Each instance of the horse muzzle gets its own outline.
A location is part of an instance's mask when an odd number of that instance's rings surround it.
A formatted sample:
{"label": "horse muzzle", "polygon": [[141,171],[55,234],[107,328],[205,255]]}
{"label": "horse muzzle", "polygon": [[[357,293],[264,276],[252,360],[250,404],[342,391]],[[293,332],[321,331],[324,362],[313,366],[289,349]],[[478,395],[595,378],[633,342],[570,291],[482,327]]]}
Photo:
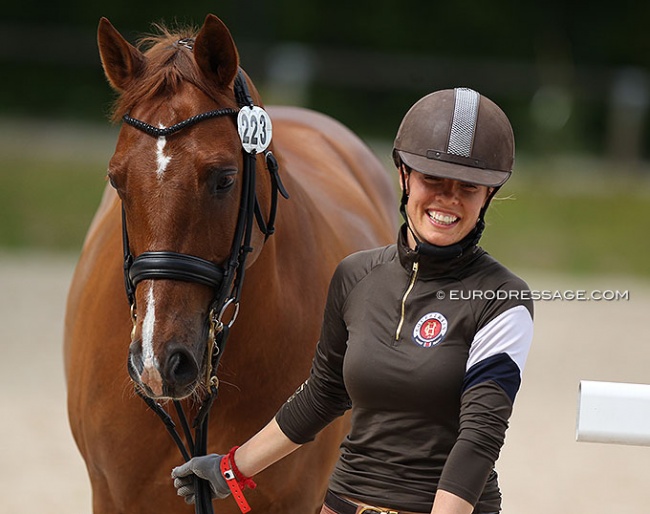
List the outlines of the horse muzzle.
{"label": "horse muzzle", "polygon": [[148,356],[143,358],[142,341],[134,341],[130,347],[128,363],[128,371],[131,378],[142,390],[148,397],[155,398],[182,399],[192,394],[201,378],[200,367],[195,357],[187,347],[178,343],[170,342],[164,346],[160,356]]}

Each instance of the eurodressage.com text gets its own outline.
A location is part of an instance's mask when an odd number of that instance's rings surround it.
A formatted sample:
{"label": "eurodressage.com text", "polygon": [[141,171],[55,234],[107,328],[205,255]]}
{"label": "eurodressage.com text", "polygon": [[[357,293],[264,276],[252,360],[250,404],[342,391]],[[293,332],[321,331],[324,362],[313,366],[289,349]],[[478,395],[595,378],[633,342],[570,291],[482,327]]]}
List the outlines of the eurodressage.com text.
{"label": "eurodressage.com text", "polygon": [[629,301],[629,290],[622,291],[614,290],[498,290],[455,290],[443,291],[441,290],[436,292],[436,297],[440,300],[447,299],[453,301],[484,300],[511,300],[554,301]]}

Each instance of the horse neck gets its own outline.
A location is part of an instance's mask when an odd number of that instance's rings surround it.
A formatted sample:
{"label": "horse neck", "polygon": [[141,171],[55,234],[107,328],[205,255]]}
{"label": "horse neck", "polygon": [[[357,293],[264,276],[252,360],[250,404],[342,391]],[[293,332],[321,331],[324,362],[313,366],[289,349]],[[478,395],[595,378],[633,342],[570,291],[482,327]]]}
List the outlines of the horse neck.
{"label": "horse neck", "polygon": [[288,178],[285,183],[291,194],[291,200],[280,199],[277,221],[277,230],[265,243],[258,257],[246,270],[242,294],[240,314],[233,329],[232,335],[236,342],[230,343],[223,357],[235,365],[258,367],[265,370],[272,369],[292,375],[292,369],[308,370],[318,338],[328,284],[340,254],[340,249],[323,247],[315,230],[318,225],[314,223],[310,198],[302,193],[300,187]]}

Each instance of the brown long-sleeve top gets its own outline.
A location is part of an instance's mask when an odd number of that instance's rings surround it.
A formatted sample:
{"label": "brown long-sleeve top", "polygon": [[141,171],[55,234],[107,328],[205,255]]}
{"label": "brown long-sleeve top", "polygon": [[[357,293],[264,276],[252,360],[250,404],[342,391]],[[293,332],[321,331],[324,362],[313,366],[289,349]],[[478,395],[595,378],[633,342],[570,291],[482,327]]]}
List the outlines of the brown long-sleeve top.
{"label": "brown long-sleeve top", "polygon": [[437,488],[451,492],[475,505],[475,513],[499,512],[501,498],[494,466],[500,452],[532,337],[532,302],[527,285],[477,246],[457,258],[442,260],[412,252],[407,246],[403,229],[397,244],[352,255],[340,263],[330,285],[321,334],[309,379],[282,407],[276,417],[282,431],[295,443],[306,443],[335,418],[352,407],[351,429],[341,446],[341,455],[330,480],[330,489],[370,504],[417,512],[430,512]]}

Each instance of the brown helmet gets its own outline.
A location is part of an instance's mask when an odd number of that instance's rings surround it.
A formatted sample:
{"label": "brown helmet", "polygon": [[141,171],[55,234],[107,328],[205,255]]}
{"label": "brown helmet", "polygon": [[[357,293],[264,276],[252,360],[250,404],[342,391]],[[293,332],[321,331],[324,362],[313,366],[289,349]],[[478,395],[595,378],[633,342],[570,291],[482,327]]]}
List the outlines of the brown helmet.
{"label": "brown helmet", "polygon": [[404,117],[400,126],[394,143],[393,157],[398,167],[401,161],[410,168],[425,174],[493,187],[499,187],[510,177],[514,161],[514,137],[511,125],[505,114],[495,103],[470,88],[457,88],[434,92],[424,97],[414,104]]}

